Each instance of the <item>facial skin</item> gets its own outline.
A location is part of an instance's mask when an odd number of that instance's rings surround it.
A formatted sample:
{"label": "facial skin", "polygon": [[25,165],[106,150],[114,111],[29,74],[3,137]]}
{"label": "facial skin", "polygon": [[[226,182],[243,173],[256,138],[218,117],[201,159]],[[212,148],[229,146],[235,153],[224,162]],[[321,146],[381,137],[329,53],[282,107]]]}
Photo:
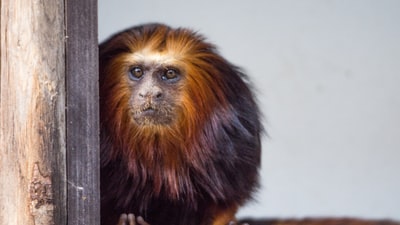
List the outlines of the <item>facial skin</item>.
{"label": "facial skin", "polygon": [[129,74],[130,83],[132,90],[132,95],[130,101],[131,110],[133,119],[139,126],[160,125],[170,125],[177,116],[177,106],[179,98],[179,89],[183,81],[183,76],[180,71],[172,66],[153,63],[148,64],[141,64],[135,65],[130,69]]}

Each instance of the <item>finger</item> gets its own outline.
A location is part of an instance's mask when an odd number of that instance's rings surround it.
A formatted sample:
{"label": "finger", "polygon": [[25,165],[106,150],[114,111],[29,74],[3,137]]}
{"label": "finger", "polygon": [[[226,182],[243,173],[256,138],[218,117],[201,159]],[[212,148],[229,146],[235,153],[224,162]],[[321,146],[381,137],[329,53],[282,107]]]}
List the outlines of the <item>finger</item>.
{"label": "finger", "polygon": [[121,216],[120,217],[117,225],[126,225],[126,223],[125,223],[127,219],[127,215],[125,214],[121,214]]}
{"label": "finger", "polygon": [[133,214],[128,214],[127,218],[128,216],[129,225],[136,225],[135,215]]}
{"label": "finger", "polygon": [[151,225],[145,221],[144,221],[143,217],[139,216],[137,219],[138,223],[141,225]]}

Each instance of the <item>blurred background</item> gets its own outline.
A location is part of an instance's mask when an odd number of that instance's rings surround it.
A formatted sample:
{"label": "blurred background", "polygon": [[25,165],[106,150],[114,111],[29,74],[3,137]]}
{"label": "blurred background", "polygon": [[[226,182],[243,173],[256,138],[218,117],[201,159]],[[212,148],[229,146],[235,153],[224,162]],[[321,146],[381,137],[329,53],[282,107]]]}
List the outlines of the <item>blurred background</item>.
{"label": "blurred background", "polygon": [[262,186],[255,199],[240,211],[239,216],[262,218],[271,217],[292,218],[336,216],[357,217],[371,219],[379,218],[400,219],[400,0],[265,0],[261,1],[215,0],[148,0],[144,1],[124,0],[99,0],[99,42],[114,33],[130,26],[148,22],[161,22],[176,27],[188,27],[198,31],[218,46],[223,56],[246,71],[252,79],[265,118],[264,122],[269,136],[264,138],[261,177]]}

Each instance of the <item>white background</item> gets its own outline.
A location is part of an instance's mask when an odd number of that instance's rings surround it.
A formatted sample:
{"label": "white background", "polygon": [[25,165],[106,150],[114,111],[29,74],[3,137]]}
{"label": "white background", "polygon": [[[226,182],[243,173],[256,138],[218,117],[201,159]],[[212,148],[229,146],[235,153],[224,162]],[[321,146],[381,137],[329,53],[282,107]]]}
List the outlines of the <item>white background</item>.
{"label": "white background", "polygon": [[175,26],[190,27],[207,36],[210,41],[217,44],[222,54],[228,59],[246,70],[254,82],[265,119],[265,123],[269,136],[264,139],[263,145],[262,188],[256,197],[257,201],[250,204],[240,211],[240,216],[269,217],[346,216],[368,218],[385,218],[400,219],[400,1],[396,0],[282,0],[270,1],[210,0],[206,1],[160,0],[135,1],[131,0],[99,0],[99,41],[103,40],[111,34],[124,28],[146,22],[160,22]]}

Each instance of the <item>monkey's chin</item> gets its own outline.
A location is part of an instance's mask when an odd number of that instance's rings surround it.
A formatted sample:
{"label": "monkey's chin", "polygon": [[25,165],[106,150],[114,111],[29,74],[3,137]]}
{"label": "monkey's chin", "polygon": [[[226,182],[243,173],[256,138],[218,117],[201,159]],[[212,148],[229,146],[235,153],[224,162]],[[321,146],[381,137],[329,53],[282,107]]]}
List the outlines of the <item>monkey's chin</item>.
{"label": "monkey's chin", "polygon": [[147,110],[135,115],[134,115],[133,119],[138,126],[144,126],[142,127],[151,126],[167,126],[171,124],[172,123],[172,119],[164,114],[162,114],[156,111],[152,110]]}

